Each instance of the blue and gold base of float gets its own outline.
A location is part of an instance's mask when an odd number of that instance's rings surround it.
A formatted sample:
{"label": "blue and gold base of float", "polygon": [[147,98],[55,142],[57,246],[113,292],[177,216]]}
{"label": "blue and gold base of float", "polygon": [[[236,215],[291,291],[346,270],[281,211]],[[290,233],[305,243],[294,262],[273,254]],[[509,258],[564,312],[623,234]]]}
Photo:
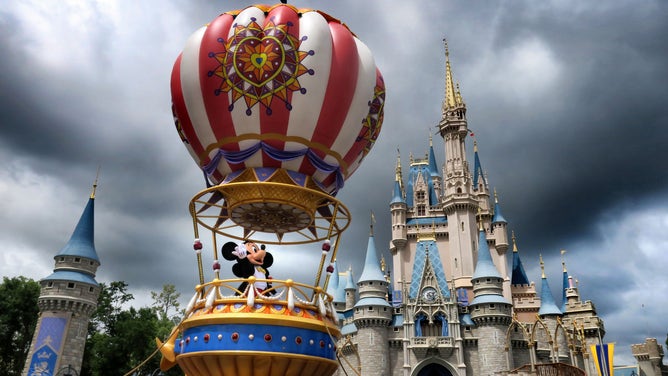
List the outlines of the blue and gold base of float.
{"label": "blue and gold base of float", "polygon": [[[323,376],[332,375],[338,367],[335,343],[340,335],[330,297],[320,289],[288,281],[271,281],[277,294],[270,296],[256,290],[250,292],[252,287],[243,292],[233,289],[240,295],[222,296],[221,291],[242,280],[216,280],[199,287],[192,306],[187,309],[187,316],[172,334],[166,343],[158,342],[163,357],[161,368],[165,370],[177,364],[186,375],[225,376],[269,376],[278,375]],[[310,291],[314,292],[312,296],[306,295]]]}

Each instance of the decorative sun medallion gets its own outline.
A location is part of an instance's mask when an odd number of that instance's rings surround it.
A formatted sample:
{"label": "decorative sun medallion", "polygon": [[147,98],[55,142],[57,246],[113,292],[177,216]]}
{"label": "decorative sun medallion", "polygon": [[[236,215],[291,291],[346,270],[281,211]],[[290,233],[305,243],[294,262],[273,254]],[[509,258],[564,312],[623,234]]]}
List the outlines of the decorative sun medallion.
{"label": "decorative sun medallion", "polygon": [[362,122],[362,128],[356,139],[356,143],[363,140],[366,142],[361,152],[363,153],[363,158],[368,154],[379,135],[381,127],[383,121],[385,96],[385,92],[384,83],[382,86],[377,84],[374,89],[374,94],[373,98],[369,103],[369,112]]}
{"label": "decorative sun medallion", "polygon": [[299,51],[300,43],[308,38],[304,35],[300,40],[288,32],[293,23],[275,25],[273,18],[269,20],[264,30],[257,22],[255,18],[251,18],[251,22],[246,26],[235,24],[233,36],[226,42],[222,37],[217,40],[224,45],[224,52],[210,52],[209,57],[216,59],[219,64],[214,71],[209,72],[209,76],[222,78],[221,86],[215,91],[216,95],[232,93],[228,110],[232,111],[237,100],[243,97],[247,108],[245,113],[250,116],[255,105],[260,102],[269,116],[272,112],[272,102],[276,98],[283,102],[288,110],[292,110],[291,93],[295,91],[305,94],[307,89],[301,87],[298,78],[305,73],[314,74],[314,70],[306,68],[302,63],[305,58],[314,54],[314,50],[306,51]]}

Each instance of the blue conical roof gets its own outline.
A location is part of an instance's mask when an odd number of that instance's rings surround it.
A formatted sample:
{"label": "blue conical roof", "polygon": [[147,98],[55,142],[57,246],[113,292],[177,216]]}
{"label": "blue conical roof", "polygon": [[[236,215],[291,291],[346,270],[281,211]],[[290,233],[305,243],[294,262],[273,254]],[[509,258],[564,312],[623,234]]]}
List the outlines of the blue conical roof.
{"label": "blue conical roof", "polygon": [[561,311],[556,305],[555,301],[548,284],[547,278],[543,274],[542,278],[541,291],[541,303],[540,308],[538,313],[540,316],[547,315],[562,315]]}
{"label": "blue conical roof", "polygon": [[[327,293],[333,296],[334,300],[333,301],[339,303],[337,302],[341,302],[341,300],[337,300],[337,294],[339,287],[340,283],[340,279],[338,271],[337,263],[335,261],[333,264],[334,270],[331,274],[328,284]],[[345,302],[345,299],[342,301]]]}
{"label": "blue conical roof", "polygon": [[478,258],[475,269],[472,279],[486,278],[489,277],[502,278],[499,272],[495,266],[492,260],[489,247],[486,238],[485,231],[481,229],[479,232],[478,251]]}
{"label": "blue conical roof", "polygon": [[494,209],[494,215],[492,219],[493,224],[494,223],[507,223],[501,212],[500,206],[498,202],[495,202]]}
{"label": "blue conical roof", "polygon": [[428,158],[430,177],[438,177],[440,176],[436,162],[433,146],[430,141],[429,153]]}
{"label": "blue conical roof", "polygon": [[477,147],[475,147],[474,156],[474,166],[473,183],[473,187],[476,191],[478,188],[479,182],[482,181],[482,183],[486,188],[487,184],[483,172],[477,149]]}
{"label": "blue conical roof", "polygon": [[364,267],[358,283],[362,282],[371,281],[381,281],[386,282],[385,277],[381,269],[375,245],[374,236],[370,235],[368,242],[366,257]]}
{"label": "blue conical roof", "polygon": [[68,242],[56,256],[75,256],[82,257],[97,261],[99,264],[99,260],[94,243],[94,198],[90,197],[88,202],[83,212],[75,229]]}
{"label": "blue conical roof", "polygon": [[401,184],[399,181],[395,181],[393,193],[393,197],[390,203],[390,204],[401,203],[405,203],[402,192],[401,188]]}
{"label": "blue conical roof", "polygon": [[513,252],[511,285],[529,285],[529,281],[526,274],[521,261],[518,250],[517,251],[516,243],[514,243],[513,248]]}
{"label": "blue conical roof", "polygon": [[352,270],[349,270],[346,274],[346,279],[345,290],[356,290],[356,286],[353,279]]}
{"label": "blue conical roof", "polygon": [[566,291],[569,287],[568,274],[564,264],[562,279],[562,302],[561,311],[565,313],[566,309],[567,301]]}

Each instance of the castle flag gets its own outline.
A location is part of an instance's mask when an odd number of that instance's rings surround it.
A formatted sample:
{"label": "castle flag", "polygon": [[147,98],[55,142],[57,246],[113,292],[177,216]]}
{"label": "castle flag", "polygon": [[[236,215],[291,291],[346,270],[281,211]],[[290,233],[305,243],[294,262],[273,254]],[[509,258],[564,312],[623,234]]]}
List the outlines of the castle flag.
{"label": "castle flag", "polygon": [[591,348],[591,352],[593,356],[594,363],[599,376],[614,376],[613,366],[614,348],[614,343],[608,343],[610,344],[592,345]]}

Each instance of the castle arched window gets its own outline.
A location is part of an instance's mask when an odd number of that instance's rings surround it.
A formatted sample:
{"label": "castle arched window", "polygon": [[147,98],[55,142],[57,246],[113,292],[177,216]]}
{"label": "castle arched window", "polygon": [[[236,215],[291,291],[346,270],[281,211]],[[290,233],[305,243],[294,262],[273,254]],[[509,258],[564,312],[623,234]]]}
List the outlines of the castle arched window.
{"label": "castle arched window", "polygon": [[425,197],[425,192],[423,191],[419,191],[417,192],[416,193],[416,199],[419,200],[424,200],[426,196]]}

